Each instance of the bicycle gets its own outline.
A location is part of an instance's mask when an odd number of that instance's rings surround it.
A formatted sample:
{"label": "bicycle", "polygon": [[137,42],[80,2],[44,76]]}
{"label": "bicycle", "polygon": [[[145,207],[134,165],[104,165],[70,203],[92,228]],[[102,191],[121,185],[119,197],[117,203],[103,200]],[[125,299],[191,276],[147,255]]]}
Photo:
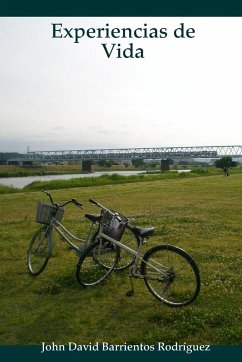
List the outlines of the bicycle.
{"label": "bicycle", "polygon": [[[101,217],[101,215],[86,213],[85,216],[91,223],[85,239],[74,234],[64,226],[61,222],[64,212],[64,207],[71,203],[82,209],[82,204],[75,199],[71,199],[61,203],[55,203],[50,193],[43,191],[49,198],[51,204],[47,204],[39,201],[37,205],[36,222],[44,225],[33,235],[27,253],[27,263],[28,269],[31,275],[37,276],[44,270],[47,265],[51,255],[54,241],[53,238],[53,229],[55,229],[63,239],[63,240],[69,244],[69,249],[75,250],[79,256],[84,251],[87,246],[95,242],[98,232],[99,231],[94,232],[99,224]],[[122,256],[116,266],[116,270],[122,270],[130,266],[135,261],[126,253],[122,253]],[[123,239],[122,240],[124,244],[133,245],[135,246],[138,242],[135,236],[130,229],[129,232],[123,235]],[[100,263],[108,264],[109,255],[104,254],[100,258]],[[74,244],[74,240],[78,242],[81,246]]]}
{"label": "bicycle", "polygon": [[[142,228],[129,225],[129,220],[122,215],[107,208],[94,200],[90,199],[89,201],[101,209],[101,215],[100,226],[97,239],[94,243],[87,247],[80,257],[76,271],[76,277],[79,284],[85,287],[96,285],[102,283],[113,271],[120,257],[120,250],[124,250],[133,256],[134,262],[130,272],[131,290],[126,294],[130,296],[134,294],[134,287],[132,278],[142,278],[151,294],[161,302],[172,307],[179,307],[187,305],[193,302],[198,296],[200,289],[200,276],[199,269],[194,259],[184,250],[172,245],[160,245],[150,248],[142,257],[142,247],[145,241],[152,236],[154,232],[154,228]],[[137,250],[135,250],[123,244],[121,240],[123,231],[127,226],[131,229],[139,241]],[[102,260],[101,257],[105,253],[109,255],[108,262]]]}

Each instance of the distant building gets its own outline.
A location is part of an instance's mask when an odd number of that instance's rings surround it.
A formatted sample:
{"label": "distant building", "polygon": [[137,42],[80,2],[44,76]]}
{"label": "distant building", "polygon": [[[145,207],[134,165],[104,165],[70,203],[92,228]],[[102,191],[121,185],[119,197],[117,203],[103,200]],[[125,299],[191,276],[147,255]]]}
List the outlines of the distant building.
{"label": "distant building", "polygon": [[27,167],[25,166],[31,166],[33,165],[33,161],[32,161],[28,159],[18,158],[15,158],[7,160],[7,165],[12,165],[23,166]]}

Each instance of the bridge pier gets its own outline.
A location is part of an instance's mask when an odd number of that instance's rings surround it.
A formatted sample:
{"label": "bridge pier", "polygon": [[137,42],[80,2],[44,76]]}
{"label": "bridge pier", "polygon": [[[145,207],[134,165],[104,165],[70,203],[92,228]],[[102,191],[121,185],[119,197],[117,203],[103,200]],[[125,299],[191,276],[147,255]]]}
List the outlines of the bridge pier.
{"label": "bridge pier", "polygon": [[169,160],[161,160],[160,167],[161,171],[169,171]]}
{"label": "bridge pier", "polygon": [[81,165],[82,172],[89,173],[91,173],[91,161],[83,161],[82,160]]}

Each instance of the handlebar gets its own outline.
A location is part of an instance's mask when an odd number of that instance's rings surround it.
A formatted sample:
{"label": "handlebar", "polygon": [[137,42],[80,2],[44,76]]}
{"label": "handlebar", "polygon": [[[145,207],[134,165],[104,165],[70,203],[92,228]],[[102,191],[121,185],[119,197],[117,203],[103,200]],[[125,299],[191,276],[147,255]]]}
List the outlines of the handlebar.
{"label": "handlebar", "polygon": [[54,203],[53,199],[50,193],[46,191],[43,190],[42,192],[46,194],[49,198],[51,203],[58,208],[63,207],[70,203],[74,203],[77,207],[82,208],[82,204],[75,199],[74,198],[65,202],[61,203]]}
{"label": "handlebar", "polygon": [[101,205],[100,206],[102,205],[100,204],[99,204],[94,200],[93,199],[89,199],[89,202],[97,206]]}
{"label": "handlebar", "polygon": [[118,213],[119,212],[112,211],[96,201],[92,199],[89,199],[89,202],[98,207],[104,210],[112,216],[116,218],[120,223],[122,220]]}
{"label": "handlebar", "polygon": [[51,202],[53,205],[58,207],[58,204],[54,203],[51,195],[49,192],[43,190],[42,192],[46,194],[49,198]]}

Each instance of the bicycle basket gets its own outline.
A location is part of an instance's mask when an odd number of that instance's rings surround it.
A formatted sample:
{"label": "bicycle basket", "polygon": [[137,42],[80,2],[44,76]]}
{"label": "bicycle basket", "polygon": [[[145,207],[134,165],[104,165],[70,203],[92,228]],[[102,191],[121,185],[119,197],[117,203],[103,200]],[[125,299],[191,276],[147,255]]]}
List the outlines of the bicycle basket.
{"label": "bicycle basket", "polygon": [[64,208],[62,207],[57,209],[57,207],[53,205],[49,204],[42,203],[40,200],[37,205],[36,218],[36,222],[42,224],[46,224],[46,225],[50,224],[52,217],[54,216],[57,221],[61,221],[62,218],[64,213]]}
{"label": "bicycle basket", "polygon": [[101,218],[100,225],[102,228],[102,232],[105,234],[118,241],[120,240],[124,232],[128,219],[123,216],[119,214],[119,216],[121,219],[121,221],[118,220],[113,216],[104,210],[102,210],[101,213]]}

